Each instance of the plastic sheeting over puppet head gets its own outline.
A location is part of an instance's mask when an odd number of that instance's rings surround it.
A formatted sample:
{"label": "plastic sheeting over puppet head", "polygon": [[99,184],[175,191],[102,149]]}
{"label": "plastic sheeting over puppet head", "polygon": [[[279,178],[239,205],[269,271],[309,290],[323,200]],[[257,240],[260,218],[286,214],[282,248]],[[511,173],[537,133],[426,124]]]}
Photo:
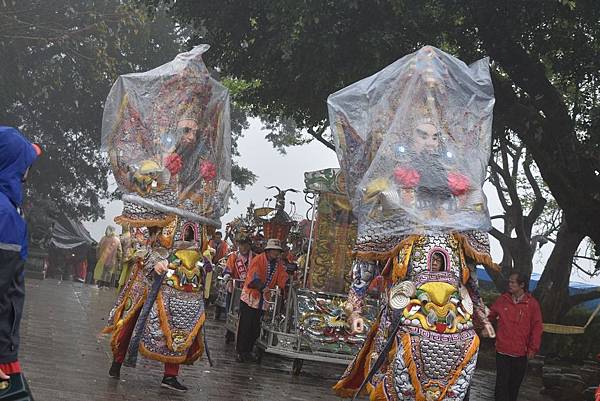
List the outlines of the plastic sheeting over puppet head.
{"label": "plastic sheeting over puppet head", "polygon": [[341,168],[346,176],[349,195],[359,222],[359,240],[374,241],[368,234],[383,233],[395,235],[418,234],[443,230],[463,230],[474,229],[486,231],[491,227],[485,198],[482,189],[491,148],[491,131],[494,97],[487,57],[469,66],[437,48],[427,46],[414,53],[407,55],[374,75],[357,82],[329,96],[328,100],[329,116]]}
{"label": "plastic sheeting over puppet head", "polygon": [[201,45],[188,52],[180,54],[172,61],[150,71],[120,76],[111,89],[105,105],[102,130],[102,145],[108,152],[115,177],[120,189],[125,193],[124,199],[137,205],[167,213],[175,212],[187,218],[216,226],[220,225],[219,217],[224,214],[229,196],[231,180],[231,141],[228,90],[211,76],[202,59],[202,54],[208,50],[209,45]]}

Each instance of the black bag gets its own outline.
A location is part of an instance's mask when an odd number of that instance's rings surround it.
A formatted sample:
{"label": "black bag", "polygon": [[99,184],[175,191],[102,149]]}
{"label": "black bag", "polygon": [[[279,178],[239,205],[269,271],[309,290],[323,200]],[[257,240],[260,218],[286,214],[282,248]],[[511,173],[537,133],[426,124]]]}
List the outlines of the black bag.
{"label": "black bag", "polygon": [[10,374],[10,381],[0,381],[0,401],[34,401],[30,391],[29,387],[25,378],[22,373]]}

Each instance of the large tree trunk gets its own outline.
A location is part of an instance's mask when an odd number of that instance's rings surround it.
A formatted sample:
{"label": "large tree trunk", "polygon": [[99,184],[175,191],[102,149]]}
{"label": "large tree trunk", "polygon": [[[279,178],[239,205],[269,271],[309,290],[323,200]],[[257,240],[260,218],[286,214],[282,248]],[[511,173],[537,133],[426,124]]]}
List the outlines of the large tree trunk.
{"label": "large tree trunk", "polygon": [[515,245],[511,250],[511,256],[513,260],[513,265],[511,269],[507,269],[504,265],[502,266],[504,279],[505,278],[504,287],[498,289],[504,290],[506,289],[508,277],[512,271],[517,271],[523,274],[527,281],[525,285],[527,289],[533,268],[533,253],[529,241],[524,238],[515,238]]}
{"label": "large tree trunk", "polygon": [[573,257],[584,236],[578,232],[571,231],[564,220],[558,231],[556,243],[546,265],[534,294],[540,303],[544,321],[550,323],[555,323],[561,320],[572,306],[572,304],[569,300],[569,284],[572,267]]}
{"label": "large tree trunk", "polygon": [[501,271],[500,273],[495,272],[490,269],[486,268],[486,271],[490,276],[496,288],[500,292],[506,292],[508,277],[512,271],[520,271],[527,279],[526,287],[529,285],[529,281],[533,268],[533,253],[536,249],[532,249],[530,242],[523,238],[511,238],[507,235],[503,234],[496,230],[492,230],[492,235],[500,241],[503,251],[503,258],[500,263]]}
{"label": "large tree trunk", "polygon": [[[472,0],[470,10],[483,40],[483,46],[494,61],[501,65],[504,73],[511,79],[495,79],[494,85],[497,102],[495,108],[494,118],[502,119],[501,123],[516,132],[532,154],[542,176],[571,225],[571,229],[589,236],[596,244],[600,244],[600,178],[597,174],[598,162],[591,151],[584,151],[579,143],[575,126],[563,97],[546,75],[543,63],[538,55],[529,53],[511,34],[511,30],[506,22],[509,18],[508,9],[504,2]],[[520,88],[524,92],[517,97],[513,86]]]}

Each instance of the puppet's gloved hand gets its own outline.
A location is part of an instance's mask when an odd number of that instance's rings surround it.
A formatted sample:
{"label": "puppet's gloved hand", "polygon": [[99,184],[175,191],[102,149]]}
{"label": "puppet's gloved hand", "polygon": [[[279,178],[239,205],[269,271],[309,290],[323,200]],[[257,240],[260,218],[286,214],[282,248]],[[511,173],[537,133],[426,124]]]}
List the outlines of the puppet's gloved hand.
{"label": "puppet's gloved hand", "polygon": [[473,321],[476,331],[480,333],[482,337],[487,338],[495,338],[496,336],[495,331],[493,327],[488,318],[489,310],[485,305],[481,304],[476,306],[474,310],[473,317]]}
{"label": "puppet's gloved hand", "polygon": [[360,334],[364,332],[364,320],[361,315],[357,313],[353,313],[348,319],[348,323],[351,329],[351,333],[354,334]]}
{"label": "puppet's gloved hand", "polygon": [[169,270],[168,263],[168,261],[164,260],[162,260],[157,263],[156,263],[154,267],[154,271],[158,274],[161,275],[165,273]]}

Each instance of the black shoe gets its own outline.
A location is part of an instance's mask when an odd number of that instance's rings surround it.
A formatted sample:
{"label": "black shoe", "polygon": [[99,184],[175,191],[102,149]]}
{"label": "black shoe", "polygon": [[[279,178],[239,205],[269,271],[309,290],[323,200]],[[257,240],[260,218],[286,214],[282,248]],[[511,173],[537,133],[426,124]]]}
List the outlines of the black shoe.
{"label": "black shoe", "polygon": [[111,366],[109,370],[109,376],[112,378],[119,379],[120,377],[120,371],[122,364],[115,361],[113,361]]}
{"label": "black shoe", "polygon": [[176,376],[165,376],[162,381],[161,383],[161,387],[180,392],[185,392],[189,389],[187,387],[180,383],[178,381]]}
{"label": "black shoe", "polygon": [[227,330],[226,332],[225,339],[226,344],[228,344],[232,343],[235,339],[235,334],[232,332]]}

